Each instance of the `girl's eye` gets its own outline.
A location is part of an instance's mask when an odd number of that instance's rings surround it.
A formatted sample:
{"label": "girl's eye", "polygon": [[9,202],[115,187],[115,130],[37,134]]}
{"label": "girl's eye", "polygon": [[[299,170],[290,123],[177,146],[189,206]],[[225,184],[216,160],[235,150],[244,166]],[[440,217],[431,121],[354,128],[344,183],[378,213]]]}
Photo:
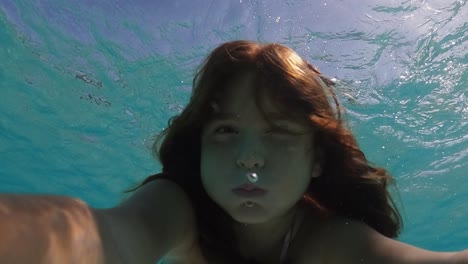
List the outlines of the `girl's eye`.
{"label": "girl's eye", "polygon": [[221,134],[236,133],[236,132],[232,127],[226,126],[221,126],[217,128],[216,128],[214,132],[216,134]]}
{"label": "girl's eye", "polygon": [[271,128],[268,132],[268,133],[283,134],[291,134],[291,133],[286,126],[275,126]]}

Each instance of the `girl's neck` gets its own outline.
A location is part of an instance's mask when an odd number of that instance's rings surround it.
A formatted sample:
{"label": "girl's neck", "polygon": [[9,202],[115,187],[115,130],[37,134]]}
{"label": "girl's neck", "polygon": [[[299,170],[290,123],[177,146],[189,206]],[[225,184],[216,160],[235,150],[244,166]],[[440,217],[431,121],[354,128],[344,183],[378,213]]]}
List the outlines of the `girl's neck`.
{"label": "girl's neck", "polygon": [[267,222],[259,224],[244,224],[236,222],[234,224],[233,229],[238,242],[238,246],[242,255],[246,257],[259,258],[263,257],[265,255],[270,255],[274,252],[278,252],[281,249],[285,236],[291,228],[295,219],[295,216],[300,209],[299,206],[295,206],[284,214]]}

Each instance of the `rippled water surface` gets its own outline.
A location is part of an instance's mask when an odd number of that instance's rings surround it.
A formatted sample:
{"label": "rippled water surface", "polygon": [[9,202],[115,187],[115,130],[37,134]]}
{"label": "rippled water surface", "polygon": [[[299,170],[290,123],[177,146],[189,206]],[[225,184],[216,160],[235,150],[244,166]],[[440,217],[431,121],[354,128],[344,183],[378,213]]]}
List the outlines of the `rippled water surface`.
{"label": "rippled water surface", "polygon": [[340,80],[339,94],[349,114],[349,121],[369,159],[388,168],[397,179],[405,225],[401,240],[433,250],[456,250],[468,247],[468,78],[468,8],[466,0],[426,1],[339,1],[272,0],[208,1],[197,0],[169,1],[22,1],[0,0],[0,192],[54,193],[79,197],[96,207],[115,205],[123,196],[122,191],[161,168],[151,157],[150,148],[154,135],[166,126],[168,118],[181,110],[190,96],[192,76],[196,66],[213,47],[227,40],[244,39],[283,43],[293,48],[328,75]]}

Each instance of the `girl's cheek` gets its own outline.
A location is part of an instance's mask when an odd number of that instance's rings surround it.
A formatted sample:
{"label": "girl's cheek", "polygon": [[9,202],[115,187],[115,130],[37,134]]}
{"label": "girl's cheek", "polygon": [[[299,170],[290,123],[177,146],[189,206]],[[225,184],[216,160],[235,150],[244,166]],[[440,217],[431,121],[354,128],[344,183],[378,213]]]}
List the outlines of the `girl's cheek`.
{"label": "girl's cheek", "polygon": [[304,147],[305,141],[295,138],[272,138],[267,141],[267,145],[281,149],[284,151],[292,152],[300,150],[305,148]]}

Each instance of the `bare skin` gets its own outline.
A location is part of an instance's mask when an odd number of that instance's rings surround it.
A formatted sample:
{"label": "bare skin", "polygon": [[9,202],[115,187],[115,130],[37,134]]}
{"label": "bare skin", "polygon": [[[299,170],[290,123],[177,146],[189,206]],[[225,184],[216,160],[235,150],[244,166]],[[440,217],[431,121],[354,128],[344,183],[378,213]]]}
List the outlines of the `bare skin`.
{"label": "bare skin", "polygon": [[183,191],[174,183],[162,180],[149,183],[141,188],[128,200],[115,208],[100,210],[91,208],[81,201],[68,197],[29,195],[16,195],[4,194],[0,195],[0,263],[25,264],[29,263],[42,264],[84,263],[89,264],[108,264],[153,263],[174,248],[186,241],[193,241],[194,223],[192,208],[190,203]]}
{"label": "bare skin", "polygon": [[[237,231],[242,233],[239,238],[240,239],[239,248],[244,255],[255,259],[262,263],[279,264],[280,255],[283,245],[284,234],[289,230],[259,229],[254,227],[242,226],[238,226]],[[207,263],[202,255],[197,241],[187,241],[184,246],[172,252],[166,256],[167,261],[163,264],[181,264],[196,263],[203,264]],[[296,231],[291,244],[288,250],[288,254],[287,263],[296,263],[294,256],[303,249],[303,243],[311,238],[304,234],[305,229],[310,227],[311,221],[311,215],[306,216],[307,209],[302,206],[298,206],[295,213],[296,217],[301,218],[302,222],[307,221],[308,225],[303,223],[299,225]],[[290,215],[287,220],[289,225],[294,215]],[[249,234],[249,229],[257,233],[255,235]],[[278,223],[278,228],[279,226],[284,223]]]}

